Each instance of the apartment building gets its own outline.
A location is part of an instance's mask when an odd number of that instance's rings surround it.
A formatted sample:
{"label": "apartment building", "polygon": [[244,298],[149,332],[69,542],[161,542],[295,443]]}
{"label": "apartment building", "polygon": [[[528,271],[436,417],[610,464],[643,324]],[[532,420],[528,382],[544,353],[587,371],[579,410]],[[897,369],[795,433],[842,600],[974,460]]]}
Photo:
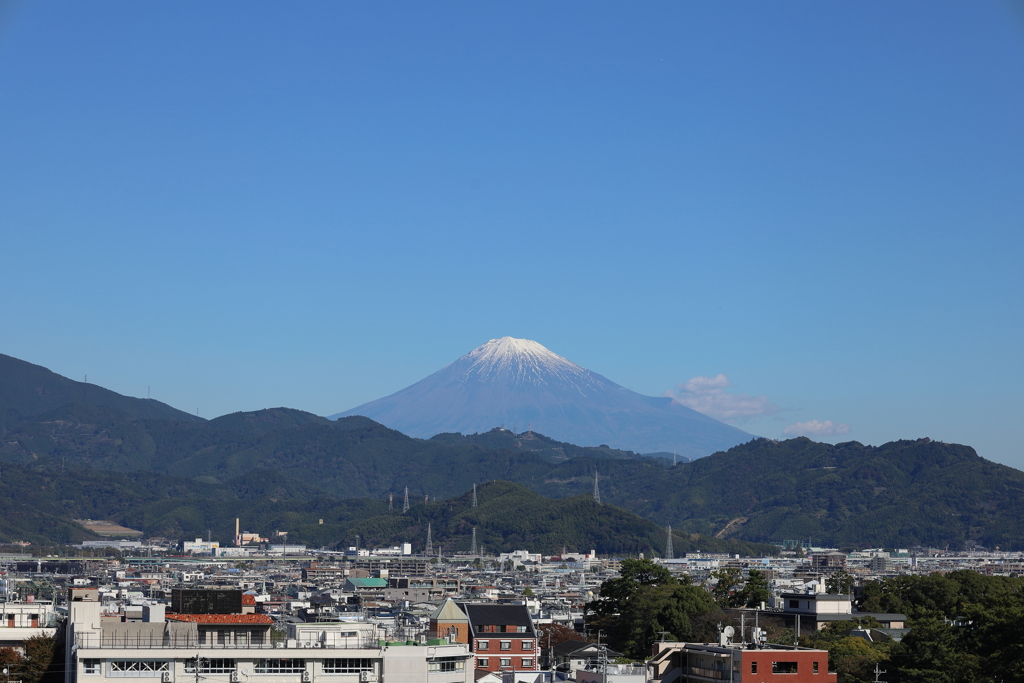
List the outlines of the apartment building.
{"label": "apartment building", "polygon": [[71,595],[66,634],[66,683],[99,683],[116,678],[118,683],[158,683],[189,683],[200,678],[206,683],[357,683],[473,683],[472,656],[468,644],[421,638],[412,641],[390,642],[381,639],[374,623],[310,623],[288,624],[286,633],[277,632],[269,616],[253,614],[164,614],[161,609],[146,610],[143,622],[110,621],[101,616],[101,603],[87,594]]}

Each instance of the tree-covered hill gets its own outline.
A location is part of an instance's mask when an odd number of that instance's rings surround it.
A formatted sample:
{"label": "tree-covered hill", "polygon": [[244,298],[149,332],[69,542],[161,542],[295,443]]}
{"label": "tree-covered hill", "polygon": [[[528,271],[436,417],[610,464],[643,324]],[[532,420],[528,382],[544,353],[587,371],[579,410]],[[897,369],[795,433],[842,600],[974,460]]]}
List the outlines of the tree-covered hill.
{"label": "tree-covered hill", "polygon": [[[416,440],[359,415],[332,421],[306,412],[283,408],[233,414],[206,421],[148,402],[67,380],[36,366],[0,356],[0,418],[0,463],[77,470],[106,470],[126,476],[165,475],[173,480],[213,486],[223,500],[264,496],[278,500],[367,499],[378,502],[409,489],[412,500],[457,498],[473,485],[492,480],[511,480],[551,500],[589,494],[599,474],[602,500],[682,532],[766,542],[809,538],[822,545],[907,547],[917,545],[961,547],[971,543],[1010,549],[1024,549],[1024,473],[980,458],[970,447],[923,440],[895,442],[874,447],[852,442],[832,446],[803,438],[777,442],[761,438],[712,456],[672,466],[670,461],[602,447],[577,447],[535,433],[517,434],[500,428],[472,435],[446,434]],[[164,534],[193,532],[214,505],[179,502],[158,512]],[[58,406],[59,395],[73,399]],[[192,493],[172,498],[195,500]]]}
{"label": "tree-covered hill", "polygon": [[174,419],[188,422],[202,419],[155,400],[127,397],[94,384],[79,382],[61,376],[43,367],[5,355],[0,353],[0,411],[8,415],[34,415],[72,403],[111,407],[131,417]]}
{"label": "tree-covered hill", "polygon": [[899,441],[872,448],[856,442],[828,445],[802,438],[779,442],[761,439],[674,469],[670,478],[677,485],[665,493],[660,511],[644,505],[631,508],[639,513],[689,531],[716,534],[732,520],[746,519],[733,525],[735,537],[755,541],[810,538],[816,543],[840,546],[908,547],[922,545],[961,547],[968,542],[1007,549],[1024,549],[1024,472],[983,459],[971,447],[928,440]]}

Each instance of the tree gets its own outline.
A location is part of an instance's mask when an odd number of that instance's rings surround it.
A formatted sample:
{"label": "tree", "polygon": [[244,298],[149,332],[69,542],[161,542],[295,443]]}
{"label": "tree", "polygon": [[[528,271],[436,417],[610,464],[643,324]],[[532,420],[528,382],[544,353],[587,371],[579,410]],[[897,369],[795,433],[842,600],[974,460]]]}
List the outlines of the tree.
{"label": "tree", "polygon": [[740,599],[746,607],[757,607],[764,603],[768,603],[772,595],[768,582],[763,572],[755,569],[750,569],[747,582],[739,595]]}
{"label": "tree", "polygon": [[12,671],[17,671],[19,676],[24,683],[39,683],[52,662],[56,643],[55,637],[35,636],[24,641],[25,654],[21,661]]}
{"label": "tree", "polygon": [[742,597],[735,592],[742,580],[741,570],[736,568],[725,568],[711,572],[710,577],[717,582],[712,586],[711,592],[719,606],[723,608],[729,608],[738,607],[744,603]]}
{"label": "tree", "polygon": [[535,595],[531,588],[532,587],[527,586],[523,591],[523,595],[527,597],[532,597]]}
{"label": "tree", "polygon": [[594,615],[588,620],[591,626],[606,631],[610,646],[636,659],[646,658],[651,646],[661,631],[676,639],[693,639],[707,631],[704,615],[718,610],[709,593],[702,588],[678,581],[666,568],[646,560],[623,560],[619,578],[606,581],[601,585],[600,599],[588,605],[588,613]]}
{"label": "tree", "polygon": [[854,579],[845,569],[841,569],[829,575],[826,580],[826,591],[831,594],[837,594],[844,595],[852,593],[854,583]]}

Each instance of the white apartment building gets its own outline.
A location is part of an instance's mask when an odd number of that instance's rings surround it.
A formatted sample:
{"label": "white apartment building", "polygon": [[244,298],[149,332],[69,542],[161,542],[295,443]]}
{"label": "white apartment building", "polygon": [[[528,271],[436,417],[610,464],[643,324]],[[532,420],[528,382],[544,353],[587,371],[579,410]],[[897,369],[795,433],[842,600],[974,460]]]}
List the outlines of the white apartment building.
{"label": "white apartment building", "polygon": [[56,616],[51,600],[34,600],[30,602],[6,602],[0,603],[0,647],[10,647],[24,651],[24,641],[37,636],[52,637],[56,632]]}
{"label": "white apartment building", "polygon": [[287,637],[279,642],[272,635],[272,619],[260,614],[163,614],[159,607],[147,610],[144,622],[121,622],[102,617],[101,604],[85,595],[69,600],[65,683],[194,683],[426,683],[473,683],[472,656],[468,645],[439,640],[394,643],[379,640],[375,624],[321,623],[288,624]]}

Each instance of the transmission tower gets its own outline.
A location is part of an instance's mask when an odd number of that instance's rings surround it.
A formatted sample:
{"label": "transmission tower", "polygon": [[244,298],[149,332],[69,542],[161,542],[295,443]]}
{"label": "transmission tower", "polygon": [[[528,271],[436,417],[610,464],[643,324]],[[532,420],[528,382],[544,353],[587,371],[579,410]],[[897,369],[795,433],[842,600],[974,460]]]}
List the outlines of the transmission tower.
{"label": "transmission tower", "polygon": [[667,538],[665,554],[665,559],[674,559],[674,553],[672,533],[672,528],[670,524],[667,528]]}
{"label": "transmission tower", "polygon": [[409,503],[408,491],[408,487],[406,485],[405,490],[403,508],[402,513],[408,512],[410,506]]}
{"label": "transmission tower", "polygon": [[432,531],[431,524],[428,522],[427,538],[426,542],[425,555],[429,555],[433,553],[432,540]]}
{"label": "transmission tower", "polygon": [[478,504],[476,485],[474,482],[472,492],[472,508],[476,508]]}
{"label": "transmission tower", "polygon": [[477,550],[477,546],[476,527],[472,527],[472,536],[471,547],[470,552],[471,556],[477,556],[478,552]]}
{"label": "transmission tower", "polygon": [[594,482],[593,497],[595,501],[599,504],[601,504],[601,500],[599,488],[599,478],[597,470],[595,470]]}

